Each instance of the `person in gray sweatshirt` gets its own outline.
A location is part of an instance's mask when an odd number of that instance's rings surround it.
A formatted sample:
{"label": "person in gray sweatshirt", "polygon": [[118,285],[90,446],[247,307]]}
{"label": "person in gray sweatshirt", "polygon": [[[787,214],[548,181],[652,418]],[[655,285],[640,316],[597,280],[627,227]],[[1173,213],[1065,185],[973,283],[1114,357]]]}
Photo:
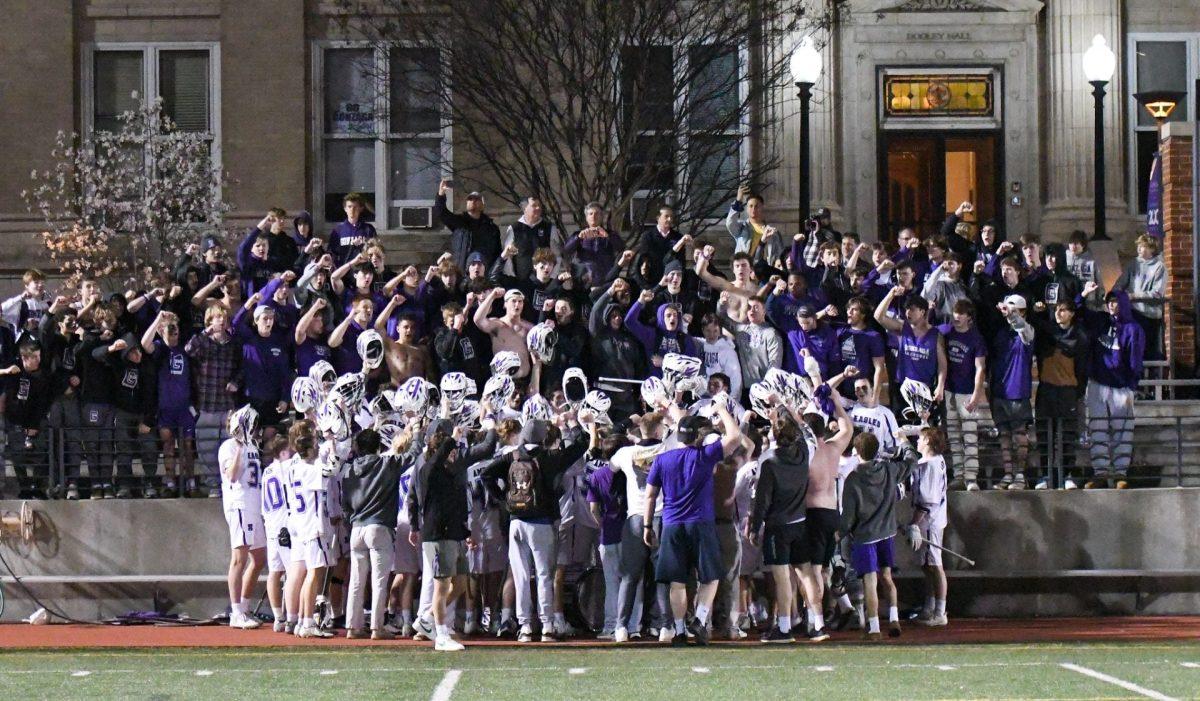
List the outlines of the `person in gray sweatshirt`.
{"label": "person in gray sweatshirt", "polygon": [[[366,429],[355,436],[354,447],[356,458],[343,467],[341,500],[343,512],[351,526],[351,564],[347,602],[347,638],[393,639],[393,635],[384,628],[390,575],[393,566],[394,540],[399,504],[399,479],[407,464],[404,456],[391,453],[380,455],[380,435],[372,429]],[[372,600],[370,631],[364,628],[364,597],[368,575],[371,581]]]}
{"label": "person in gray sweatshirt", "polygon": [[1159,251],[1159,242],[1146,233],[1136,239],[1137,257],[1127,265],[1112,290],[1123,290],[1129,295],[1134,319],[1144,330],[1146,339],[1145,360],[1160,360],[1164,358],[1163,339],[1163,301],[1165,290],[1165,266]]}
{"label": "person in gray sweatshirt", "polygon": [[736,323],[728,313],[727,295],[722,294],[722,301],[718,303],[716,313],[723,327],[735,335],[735,343],[741,367],[742,385],[745,391],[753,384],[762,380],[770,369],[781,367],[783,359],[784,344],[778,331],[766,321],[765,299],[758,295],[749,298],[746,303],[746,323]]}
{"label": "person in gray sweatshirt", "polygon": [[905,480],[917,461],[918,455],[907,442],[902,443],[899,460],[878,457],[879,441],[872,433],[861,433],[853,440],[853,448],[861,462],[846,478],[843,489],[843,503],[841,533],[852,538],[851,564],[863,579],[867,625],[865,636],[868,640],[880,640],[878,584],[882,584],[889,607],[889,637],[899,637],[900,630],[896,589],[890,571],[894,565],[894,538],[897,528],[895,505],[897,498],[897,484]]}

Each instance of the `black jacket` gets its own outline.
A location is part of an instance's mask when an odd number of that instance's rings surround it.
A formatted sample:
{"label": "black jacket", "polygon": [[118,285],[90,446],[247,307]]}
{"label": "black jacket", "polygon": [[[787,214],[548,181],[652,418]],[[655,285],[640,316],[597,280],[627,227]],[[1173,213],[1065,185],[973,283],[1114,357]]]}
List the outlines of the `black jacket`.
{"label": "black jacket", "polygon": [[758,480],[749,524],[752,532],[756,532],[764,522],[769,526],[781,526],[804,519],[807,511],[806,498],[809,479],[809,459],[807,443],[799,441],[793,445],[766,452],[760,459],[760,475]]}
{"label": "black jacket", "polygon": [[45,368],[31,374],[23,369],[19,374],[4,377],[3,394],[5,398],[5,406],[4,415],[9,425],[29,429],[38,429],[44,423],[55,395],[51,392],[54,383],[51,373]]}
{"label": "black jacket", "polygon": [[583,456],[587,449],[588,441],[585,437],[578,437],[572,442],[559,450],[547,450],[539,446],[529,449],[523,446],[514,451],[485,463],[479,467],[481,477],[488,482],[507,478],[508,470],[514,459],[531,460],[537,465],[539,483],[536,490],[538,502],[523,514],[512,514],[512,518],[527,521],[550,523],[559,520],[560,516],[556,485],[561,482],[561,475]]}
{"label": "black jacket", "polygon": [[435,453],[422,452],[411,484],[407,506],[413,530],[420,531],[423,543],[444,540],[464,541],[468,536],[467,468],[494,452],[496,443],[496,431],[489,431],[482,440],[450,460],[450,454],[460,446],[452,439],[446,440]]}
{"label": "black jacket", "polygon": [[434,212],[436,217],[451,234],[449,249],[457,265],[465,274],[468,259],[471,253],[478,252],[483,256],[485,266],[490,266],[501,252],[499,227],[485,214],[476,219],[466,214],[456,214],[447,209],[447,199],[445,195],[438,195],[435,199]]}

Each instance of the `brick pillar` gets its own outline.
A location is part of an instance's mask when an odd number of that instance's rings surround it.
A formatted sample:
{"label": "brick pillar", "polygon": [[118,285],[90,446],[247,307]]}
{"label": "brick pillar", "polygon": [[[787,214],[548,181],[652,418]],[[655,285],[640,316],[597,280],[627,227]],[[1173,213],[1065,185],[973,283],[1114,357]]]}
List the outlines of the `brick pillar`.
{"label": "brick pillar", "polygon": [[1170,303],[1166,310],[1166,323],[1171,332],[1177,376],[1190,377],[1196,366],[1195,343],[1195,291],[1193,281],[1194,258],[1193,251],[1195,204],[1193,200],[1193,131],[1190,123],[1167,123],[1160,132],[1160,143],[1163,192],[1164,256],[1166,271],[1166,296]]}

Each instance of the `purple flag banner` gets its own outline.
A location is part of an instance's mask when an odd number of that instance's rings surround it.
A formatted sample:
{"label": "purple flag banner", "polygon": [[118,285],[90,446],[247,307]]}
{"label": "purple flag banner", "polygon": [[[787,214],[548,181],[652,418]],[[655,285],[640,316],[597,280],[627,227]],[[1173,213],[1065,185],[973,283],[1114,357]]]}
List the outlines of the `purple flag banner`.
{"label": "purple flag banner", "polygon": [[1147,233],[1151,236],[1160,238],[1164,236],[1163,226],[1162,197],[1161,152],[1155,152],[1152,161],[1148,185],[1147,204]]}

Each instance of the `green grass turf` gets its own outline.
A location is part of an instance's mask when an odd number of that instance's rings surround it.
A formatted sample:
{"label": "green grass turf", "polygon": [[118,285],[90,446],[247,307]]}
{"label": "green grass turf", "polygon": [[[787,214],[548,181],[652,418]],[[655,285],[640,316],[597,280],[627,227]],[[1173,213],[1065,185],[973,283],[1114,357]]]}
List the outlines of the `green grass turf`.
{"label": "green grass turf", "polygon": [[1200,693],[1200,644],[1076,644],[895,646],[873,645],[709,648],[477,649],[457,654],[438,654],[429,649],[340,648],[336,649],[197,649],[16,651],[0,653],[0,699],[55,698],[204,698],[212,700],[262,698],[356,698],[429,699],[448,669],[463,670],[452,699],[620,699],[624,701],[811,698],[836,692],[843,698],[925,699],[1038,698],[1047,699],[1146,698],[1135,692],[1059,667],[1065,661],[1128,681],[1172,698],[1196,698]]}

